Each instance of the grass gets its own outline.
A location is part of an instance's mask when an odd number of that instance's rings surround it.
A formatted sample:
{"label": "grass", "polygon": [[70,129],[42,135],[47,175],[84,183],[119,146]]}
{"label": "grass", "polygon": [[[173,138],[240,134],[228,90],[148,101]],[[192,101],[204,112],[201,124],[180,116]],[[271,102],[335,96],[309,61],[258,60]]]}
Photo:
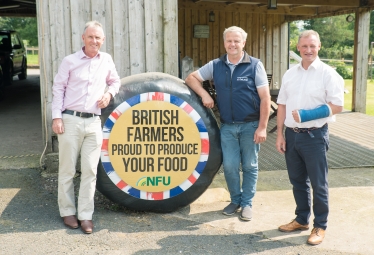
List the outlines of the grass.
{"label": "grass", "polygon": [[28,65],[33,65],[31,66],[38,65],[39,65],[39,59],[38,55],[36,55],[28,54],[27,57],[27,61]]}
{"label": "grass", "polygon": [[[367,80],[367,88],[366,107],[366,114],[369,115],[374,116],[374,80]],[[349,93],[345,93],[345,101],[344,108],[347,110],[352,110],[352,79],[346,79],[345,82],[345,90]]]}

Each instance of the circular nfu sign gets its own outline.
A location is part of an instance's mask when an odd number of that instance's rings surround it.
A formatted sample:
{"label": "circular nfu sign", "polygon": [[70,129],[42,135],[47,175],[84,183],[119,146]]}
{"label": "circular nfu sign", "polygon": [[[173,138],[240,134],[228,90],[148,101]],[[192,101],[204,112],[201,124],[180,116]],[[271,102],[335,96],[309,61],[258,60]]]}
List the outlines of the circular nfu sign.
{"label": "circular nfu sign", "polygon": [[204,169],[209,156],[209,138],[205,125],[200,116],[189,104],[176,96],[160,92],[149,92],[134,96],[120,104],[110,115],[103,127],[103,133],[104,137],[101,155],[101,159],[104,169],[111,180],[119,189],[134,197],[147,200],[161,200],[170,198],[183,192],[194,184]]}

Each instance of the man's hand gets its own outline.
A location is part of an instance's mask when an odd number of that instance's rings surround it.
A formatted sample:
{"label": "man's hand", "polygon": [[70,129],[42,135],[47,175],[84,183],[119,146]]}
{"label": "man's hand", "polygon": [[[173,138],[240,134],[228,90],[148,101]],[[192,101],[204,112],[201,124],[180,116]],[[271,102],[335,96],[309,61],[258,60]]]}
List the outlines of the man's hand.
{"label": "man's hand", "polygon": [[211,96],[207,93],[202,97],[202,102],[205,107],[209,108],[213,108],[214,106],[214,101]]}
{"label": "man's hand", "polygon": [[191,88],[196,94],[200,96],[201,99],[204,106],[208,108],[213,108],[214,106],[214,101],[207,91],[203,88],[202,83],[203,82],[198,73],[198,71],[193,71],[195,72],[190,73],[185,80],[185,84]]}
{"label": "man's hand", "polygon": [[277,135],[276,144],[276,148],[279,153],[284,154],[286,150],[286,142],[283,136],[284,135]]}
{"label": "man's hand", "polygon": [[263,129],[257,128],[256,132],[255,130],[254,138],[254,142],[257,144],[258,144],[262,143],[266,141],[267,133],[266,129],[262,128]]}
{"label": "man's hand", "polygon": [[300,117],[298,111],[299,110],[293,110],[292,113],[293,119],[294,117],[295,122],[300,123]]}
{"label": "man's hand", "polygon": [[112,97],[112,95],[108,92],[106,93],[97,101],[98,105],[99,108],[103,108],[107,107]]}
{"label": "man's hand", "polygon": [[52,126],[52,130],[57,134],[63,134],[64,132],[64,126],[63,122],[61,118],[55,118],[57,119],[53,119]]}

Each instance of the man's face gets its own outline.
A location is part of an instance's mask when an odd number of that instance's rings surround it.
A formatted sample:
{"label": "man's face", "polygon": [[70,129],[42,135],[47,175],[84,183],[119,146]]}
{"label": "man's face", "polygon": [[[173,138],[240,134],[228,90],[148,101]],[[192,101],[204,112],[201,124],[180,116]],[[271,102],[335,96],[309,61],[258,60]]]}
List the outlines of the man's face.
{"label": "man's face", "polygon": [[242,37],[241,33],[237,32],[227,32],[225,36],[224,45],[225,48],[228,55],[231,56],[241,56],[242,52],[246,42],[242,39]]}
{"label": "man's face", "polygon": [[297,46],[298,51],[299,51],[302,58],[303,63],[309,64],[313,62],[317,57],[318,55],[318,51],[320,50],[321,44],[318,39],[315,35],[308,35],[310,36],[300,38],[300,39]]}
{"label": "man's face", "polygon": [[100,27],[87,27],[86,31],[85,32],[82,36],[83,41],[85,46],[85,52],[89,57],[93,57],[97,54],[101,47],[105,39],[105,37],[103,31]]}

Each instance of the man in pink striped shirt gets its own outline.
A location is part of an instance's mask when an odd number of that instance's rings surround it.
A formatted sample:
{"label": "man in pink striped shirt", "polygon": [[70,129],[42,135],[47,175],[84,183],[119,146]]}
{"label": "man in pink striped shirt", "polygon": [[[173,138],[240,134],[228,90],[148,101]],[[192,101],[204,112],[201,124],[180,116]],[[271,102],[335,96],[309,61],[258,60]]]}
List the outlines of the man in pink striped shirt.
{"label": "man in pink striped shirt", "polygon": [[[55,77],[53,87],[52,116],[53,120],[52,129],[58,135],[59,147],[58,201],[60,214],[63,219],[65,225],[71,228],[79,228],[78,219],[84,233],[89,234],[93,231],[92,217],[94,210],[94,195],[96,187],[96,173],[102,144],[101,113],[101,109],[107,107],[110,101],[118,92],[120,85],[120,80],[111,56],[99,50],[105,39],[102,25],[96,21],[91,21],[86,24],[82,37],[84,45],[81,50],[64,58]],[[81,178],[78,201],[78,210],[76,210],[73,178],[76,172],[76,164],[79,153],[81,157]]]}

